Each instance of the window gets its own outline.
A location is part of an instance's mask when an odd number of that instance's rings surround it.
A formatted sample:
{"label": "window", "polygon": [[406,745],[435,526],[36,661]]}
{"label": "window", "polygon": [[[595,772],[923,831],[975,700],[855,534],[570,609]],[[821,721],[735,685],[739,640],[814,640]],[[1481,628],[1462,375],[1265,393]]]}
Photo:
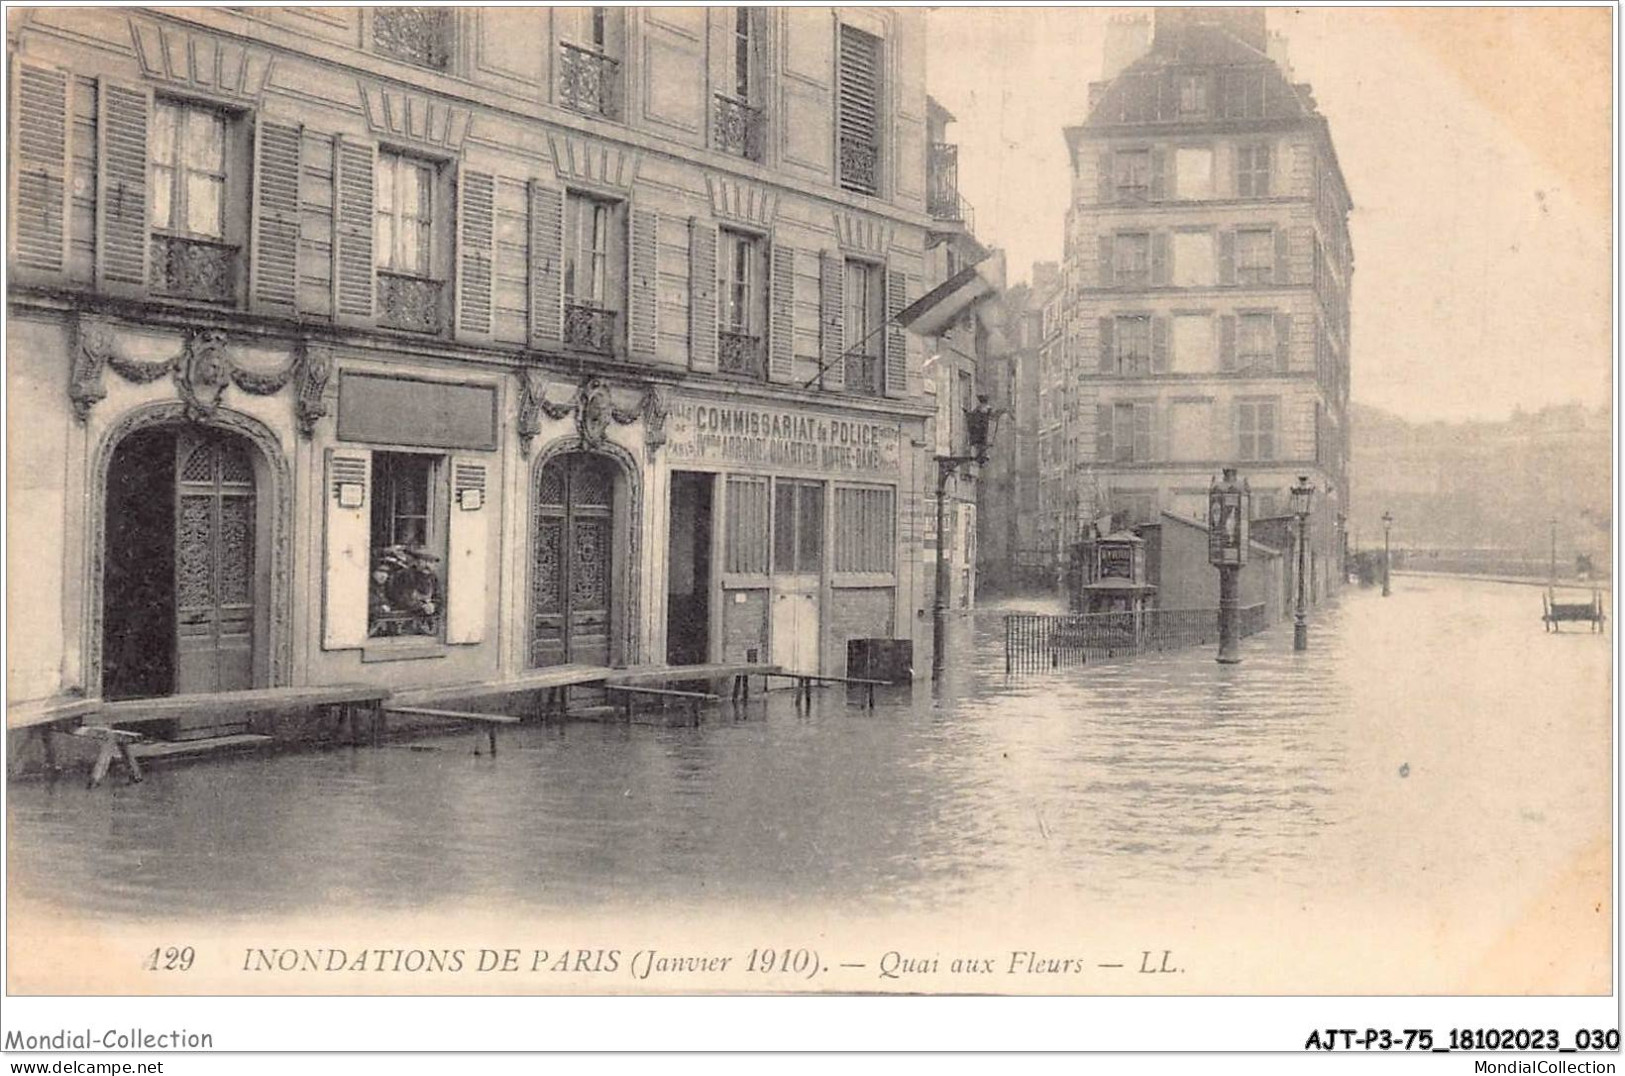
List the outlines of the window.
{"label": "window", "polygon": [[1274,275],[1274,238],[1271,229],[1243,229],[1236,232],[1235,247],[1237,283],[1243,285],[1271,283]]}
{"label": "window", "polygon": [[1181,148],[1175,151],[1175,180],[1176,196],[1181,199],[1203,199],[1211,197],[1213,184],[1213,151],[1206,148]]}
{"label": "window", "polygon": [[1271,461],[1276,458],[1276,431],[1277,405],[1274,400],[1242,400],[1237,402],[1238,458],[1246,462]]}
{"label": "window", "polygon": [[838,487],[835,491],[836,526],[833,570],[839,572],[893,572],[895,560],[895,535],[894,494],[890,488]]}
{"label": "window", "polygon": [[844,385],[847,391],[864,395],[879,396],[884,391],[882,349],[882,270],[877,264],[848,259],[846,263],[846,278],[844,283],[846,368]]}
{"label": "window", "polygon": [[842,189],[875,195],[879,190],[879,151],[881,123],[882,82],[881,39],[843,23],[839,29],[838,87],[839,179]]}
{"label": "window", "polygon": [[1172,327],[1172,367],[1175,372],[1186,373],[1211,373],[1215,367],[1215,348],[1212,316],[1204,314],[1179,314],[1174,316]]}
{"label": "window", "polygon": [[1149,150],[1126,150],[1116,152],[1112,157],[1118,201],[1146,201],[1150,195],[1151,155]]}
{"label": "window", "polygon": [[1173,232],[1173,285],[1183,287],[1199,287],[1212,286],[1216,279],[1216,268],[1213,232]]}
{"label": "window", "polygon": [[1147,315],[1118,316],[1115,321],[1114,333],[1117,373],[1122,376],[1143,376],[1150,373],[1152,356],[1151,317]]}
{"label": "window", "polygon": [[732,40],[732,84],[734,97],[741,102],[748,102],[752,99],[755,45],[753,29],[752,8],[741,6],[734,9]]}
{"label": "window", "polygon": [[620,218],[621,205],[572,191],[566,200],[564,279],[565,311],[565,343],[591,351],[612,354],[618,337],[617,314],[621,309],[624,284],[625,237]]}
{"label": "window", "polygon": [[1179,111],[1182,116],[1203,116],[1208,110],[1208,98],[1207,77],[1194,74],[1181,76],[1179,83]]}
{"label": "window", "polygon": [[824,542],[823,501],[823,483],[775,479],[774,553],[773,568],[776,573],[799,573],[814,574],[821,571]]}
{"label": "window", "polygon": [[727,70],[715,96],[715,114],[713,128],[715,148],[751,160],[762,160],[764,111],[757,102],[762,92],[759,86],[760,10],[742,6],[731,9],[720,9],[716,17],[727,17],[730,46],[727,55]]}
{"label": "window", "polygon": [[421,277],[430,277],[433,191],[433,167],[427,162],[398,153],[379,151],[375,176],[375,208],[376,216],[375,255],[378,268],[391,272]]}
{"label": "window", "polygon": [[1239,372],[1273,371],[1276,365],[1275,319],[1273,313],[1245,313],[1238,316],[1237,347],[1237,364]]}
{"label": "window", "polygon": [[443,562],[437,551],[440,538],[435,522],[438,514],[434,495],[439,459],[425,454],[377,452],[373,457],[374,492],[371,519],[371,571],[369,591],[369,637],[412,636],[438,636],[443,608],[441,566]]}
{"label": "window", "polygon": [[1148,462],[1151,457],[1151,405],[1147,403],[1119,403],[1113,406],[1112,423],[1113,461],[1118,462]]}
{"label": "window", "polygon": [[445,71],[449,68],[452,51],[453,11],[442,7],[380,7],[372,9],[372,37],[375,50],[386,55],[435,70]]}
{"label": "window", "polygon": [[1146,233],[1119,233],[1113,239],[1113,279],[1116,284],[1144,285],[1150,282],[1150,235]]}
{"label": "window", "polygon": [[559,87],[559,104],[572,110],[613,119],[619,117],[619,27],[618,14],[604,7],[559,9],[560,15],[574,20],[573,41],[560,40]]}
{"label": "window", "polygon": [[721,323],[719,341],[719,364],[723,372],[744,374],[758,378],[766,377],[762,341],[765,318],[763,277],[764,273],[762,242],[755,236],[723,229],[721,235],[719,294],[722,298]]}
{"label": "window", "polygon": [[765,478],[745,476],[731,476],[727,479],[726,494],[727,501],[724,542],[724,570],[731,573],[766,574],[769,566],[769,522],[768,507],[769,481]]}
{"label": "window", "polygon": [[155,291],[184,298],[229,302],[237,298],[237,243],[227,242],[231,234],[228,199],[227,160],[232,125],[225,114],[214,108],[160,99],[155,104],[148,141],[150,171],[153,285]]}
{"label": "window", "polygon": [[1237,196],[1244,198],[1261,198],[1270,196],[1270,147],[1266,143],[1237,146]]}

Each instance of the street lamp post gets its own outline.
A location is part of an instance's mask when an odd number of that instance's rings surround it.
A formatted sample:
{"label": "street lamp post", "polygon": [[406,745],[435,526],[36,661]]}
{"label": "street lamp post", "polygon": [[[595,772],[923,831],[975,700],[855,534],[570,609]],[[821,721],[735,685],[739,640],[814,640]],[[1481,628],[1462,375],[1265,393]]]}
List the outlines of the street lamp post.
{"label": "street lamp post", "polygon": [[934,458],[937,465],[936,488],[936,532],[937,538],[933,608],[933,638],[932,671],[933,680],[940,679],[945,667],[947,592],[949,587],[949,569],[946,555],[945,516],[947,479],[965,464],[985,465],[998,422],[998,413],[988,405],[987,396],[979,396],[977,405],[966,412],[966,431],[971,455],[939,455]]}
{"label": "street lamp post", "polygon": [[1384,531],[1384,546],[1382,596],[1386,597],[1390,595],[1390,557],[1391,553],[1390,540],[1390,534],[1393,518],[1390,512],[1385,510],[1382,519]]}
{"label": "street lamp post", "polygon": [[1220,645],[1216,661],[1226,664],[1241,662],[1239,650],[1239,572],[1246,561],[1249,540],[1250,488],[1245,480],[1237,481],[1237,468],[1225,467],[1221,479],[1211,483],[1209,495],[1208,533],[1210,562],[1220,571],[1219,624]]}
{"label": "street lamp post", "polygon": [[1292,502],[1298,523],[1298,543],[1297,598],[1294,628],[1294,651],[1308,650],[1308,640],[1306,575],[1308,534],[1307,527],[1314,490],[1307,476],[1299,476],[1297,484],[1291,489]]}

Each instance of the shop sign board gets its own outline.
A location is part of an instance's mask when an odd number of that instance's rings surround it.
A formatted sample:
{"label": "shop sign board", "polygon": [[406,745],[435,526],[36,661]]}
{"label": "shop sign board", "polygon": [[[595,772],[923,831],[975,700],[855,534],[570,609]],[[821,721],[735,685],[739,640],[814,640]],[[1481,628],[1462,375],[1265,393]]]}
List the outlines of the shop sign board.
{"label": "shop sign board", "polygon": [[801,470],[858,476],[893,477],[900,475],[900,427],[897,421],[863,415],[843,416],[787,406],[678,399],[673,402],[667,423],[667,451],[671,465],[702,464],[753,470]]}

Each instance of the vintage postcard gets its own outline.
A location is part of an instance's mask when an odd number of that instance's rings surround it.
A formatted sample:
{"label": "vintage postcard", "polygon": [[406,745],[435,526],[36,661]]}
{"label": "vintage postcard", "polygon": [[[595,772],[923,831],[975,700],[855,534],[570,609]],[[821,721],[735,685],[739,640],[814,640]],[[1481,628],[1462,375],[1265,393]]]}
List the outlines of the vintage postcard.
{"label": "vintage postcard", "polygon": [[[5,991],[28,1015],[6,1025],[8,1051],[224,1049],[205,1023],[53,1020],[47,997],[798,994],[1129,996],[1544,995],[1587,1000],[1586,1020],[1396,1025],[1403,1050],[1618,1049],[1614,1004],[1613,8],[1061,7],[7,7]],[[1306,1023],[1262,1043],[1276,1049],[1353,1049]],[[421,1028],[350,1026],[354,1049],[417,1043]],[[257,1049],[282,1031],[257,1027],[230,1040]]]}

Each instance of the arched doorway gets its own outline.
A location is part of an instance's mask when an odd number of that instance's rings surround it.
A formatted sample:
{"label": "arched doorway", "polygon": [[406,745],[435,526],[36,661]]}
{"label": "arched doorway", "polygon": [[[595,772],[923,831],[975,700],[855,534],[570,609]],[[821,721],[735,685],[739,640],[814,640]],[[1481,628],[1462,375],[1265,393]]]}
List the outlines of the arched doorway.
{"label": "arched doorway", "polygon": [[102,695],[110,699],[248,689],[263,677],[262,580],[261,500],[256,477],[256,450],[246,438],[222,429],[194,424],[167,424],[137,429],[117,442],[107,465],[102,600]]}
{"label": "arched doorway", "polygon": [[618,550],[617,463],[608,456],[574,450],[552,457],[539,468],[534,488],[530,610],[529,663],[533,668],[569,663],[609,665],[617,654],[614,639],[623,589],[620,558],[628,555],[625,549]]}

